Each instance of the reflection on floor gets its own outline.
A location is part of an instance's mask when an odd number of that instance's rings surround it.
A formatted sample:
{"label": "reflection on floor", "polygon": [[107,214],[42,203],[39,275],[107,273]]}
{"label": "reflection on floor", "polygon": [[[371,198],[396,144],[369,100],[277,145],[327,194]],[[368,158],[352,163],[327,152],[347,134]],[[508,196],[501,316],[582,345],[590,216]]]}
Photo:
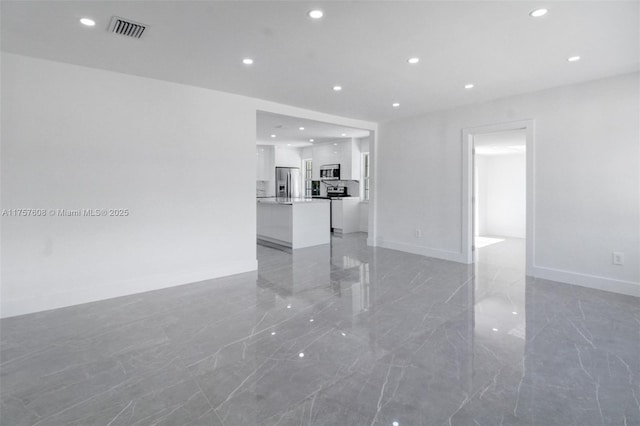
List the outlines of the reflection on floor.
{"label": "reflection on floor", "polygon": [[492,237],[482,236],[476,236],[474,241],[475,243],[475,247],[479,249],[490,245],[502,242],[506,239],[502,238]]}
{"label": "reflection on floor", "polygon": [[2,321],[1,388],[2,425],[220,425],[437,425],[448,424],[471,425],[579,425],[640,424],[640,314],[639,299],[524,277],[522,269],[524,250],[521,240],[509,240],[480,249],[477,265],[466,265],[366,246],[364,234],[333,237],[332,245],[286,252],[258,246],[259,272],[9,319]]}

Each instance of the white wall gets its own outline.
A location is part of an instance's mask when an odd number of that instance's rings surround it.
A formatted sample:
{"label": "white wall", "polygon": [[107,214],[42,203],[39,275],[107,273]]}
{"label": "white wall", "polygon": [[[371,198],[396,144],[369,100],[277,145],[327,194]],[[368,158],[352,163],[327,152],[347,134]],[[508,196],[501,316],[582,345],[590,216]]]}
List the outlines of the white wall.
{"label": "white wall", "polygon": [[[360,205],[360,232],[369,232],[369,209],[370,203],[366,202],[362,202]],[[371,141],[370,143],[371,136],[359,139],[360,149],[361,153],[370,152]],[[362,191],[362,184],[364,183],[360,182],[359,191]],[[371,191],[371,185],[370,188]]]}
{"label": "white wall", "polygon": [[255,172],[239,174],[238,170],[254,170],[256,109],[350,126],[376,129],[373,123],[337,117],[255,99],[134,76],[2,53],[1,204],[2,209],[33,208],[57,209],[126,208],[131,213],[126,217],[2,217],[1,315],[5,317],[197,281],[256,269],[256,229]]}
{"label": "white wall", "polygon": [[[200,280],[256,269],[255,236],[254,173],[236,173],[254,165],[244,160],[255,157],[255,109],[243,98],[152,80],[4,54],[2,60],[2,207],[58,209],[125,208],[131,213],[126,217],[2,217],[2,315],[6,316]],[[225,205],[234,207],[230,216]]]}
{"label": "white wall", "polygon": [[[640,224],[639,77],[637,73],[576,85],[567,86],[386,123],[380,125],[377,148],[376,191],[377,203],[377,243],[383,246],[464,262],[462,246],[462,128],[529,119],[535,119],[535,150],[526,155],[534,155],[535,245],[533,272],[538,276],[640,295]],[[612,251],[625,252],[626,265],[612,265]],[[416,228],[422,229],[422,239],[414,236]]]}
{"label": "white wall", "polygon": [[359,231],[362,232],[368,232],[369,218],[369,203],[367,202],[360,202],[359,209]]}
{"label": "white wall", "polygon": [[526,234],[526,157],[524,153],[519,154],[497,155],[476,155],[476,163],[478,184],[476,196],[476,201],[478,205],[478,229],[479,235],[492,236],[501,236],[519,238],[525,238]]}
{"label": "white wall", "polygon": [[359,146],[361,153],[368,152],[369,152],[370,148],[370,136],[358,139],[359,145]]}
{"label": "white wall", "polygon": [[307,146],[305,147],[300,149],[301,154],[301,158],[304,160],[305,159],[313,159],[313,150],[312,146]]}
{"label": "white wall", "polygon": [[474,232],[474,236],[478,236],[485,235],[487,225],[486,212],[481,210],[481,206],[486,206],[487,200],[487,190],[480,190],[480,188],[486,188],[487,173],[480,173],[481,170],[486,170],[486,156],[480,155],[476,155],[474,158],[475,169],[474,170],[474,188],[473,190],[476,198],[474,205],[473,218],[474,222],[473,226]]}

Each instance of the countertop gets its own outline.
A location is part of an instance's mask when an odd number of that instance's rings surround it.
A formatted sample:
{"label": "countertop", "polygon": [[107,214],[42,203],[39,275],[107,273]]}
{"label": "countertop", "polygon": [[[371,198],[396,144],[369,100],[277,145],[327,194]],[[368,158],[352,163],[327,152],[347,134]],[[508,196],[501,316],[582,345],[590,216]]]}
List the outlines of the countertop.
{"label": "countertop", "polygon": [[290,205],[297,204],[324,203],[328,202],[328,199],[306,198],[279,199],[273,197],[263,198],[257,197],[257,203],[274,204]]}

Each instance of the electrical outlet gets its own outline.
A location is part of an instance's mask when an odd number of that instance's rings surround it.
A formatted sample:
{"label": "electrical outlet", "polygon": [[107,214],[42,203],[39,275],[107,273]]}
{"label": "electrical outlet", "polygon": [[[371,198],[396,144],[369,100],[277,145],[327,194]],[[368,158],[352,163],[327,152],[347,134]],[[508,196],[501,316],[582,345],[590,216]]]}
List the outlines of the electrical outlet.
{"label": "electrical outlet", "polygon": [[415,232],[415,237],[418,238],[422,237],[422,230],[420,229],[416,229]]}
{"label": "electrical outlet", "polygon": [[613,252],[612,261],[613,264],[616,265],[623,265],[624,263],[624,253],[622,252]]}

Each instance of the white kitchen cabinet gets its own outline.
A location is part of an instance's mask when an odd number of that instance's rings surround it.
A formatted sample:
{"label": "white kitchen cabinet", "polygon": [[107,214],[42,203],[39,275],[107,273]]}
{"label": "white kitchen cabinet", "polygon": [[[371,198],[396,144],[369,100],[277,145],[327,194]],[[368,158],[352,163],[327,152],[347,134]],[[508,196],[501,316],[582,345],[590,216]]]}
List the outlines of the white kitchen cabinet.
{"label": "white kitchen cabinet", "polygon": [[256,148],[256,181],[273,181],[275,178],[275,167],[294,167],[301,168],[301,153],[299,149],[290,149],[264,145],[258,145]]}
{"label": "white kitchen cabinet", "polygon": [[331,201],[331,225],[332,229],[339,231],[337,232],[342,232],[343,226],[343,205],[342,200],[335,200],[335,199]]}
{"label": "white kitchen cabinet", "polygon": [[329,200],[320,200],[286,203],[280,203],[273,199],[257,199],[257,236],[258,240],[280,245],[294,249],[326,244],[330,243],[329,220]]}
{"label": "white kitchen cabinet", "polygon": [[281,147],[276,147],[275,152],[275,167],[293,167],[302,168],[302,157],[300,149],[285,148]]}
{"label": "white kitchen cabinet", "polygon": [[275,179],[275,150],[273,146],[261,145],[256,146],[256,181],[270,181]]}
{"label": "white kitchen cabinet", "polygon": [[361,180],[361,170],[360,147],[358,142],[355,138],[342,143],[341,156],[340,160],[341,168],[341,180]]}
{"label": "white kitchen cabinet", "polygon": [[335,142],[336,146],[334,143],[326,143],[314,145],[312,151],[313,155],[312,160],[312,176],[314,180],[320,180],[320,173],[319,171],[321,166],[331,164],[340,164],[342,150],[339,142]]}
{"label": "white kitchen cabinet", "polygon": [[341,180],[360,180],[361,167],[360,162],[360,150],[358,141],[355,139],[339,140],[331,142],[313,145],[313,171],[312,175],[314,180],[320,179],[319,170],[321,166],[331,164],[340,164]]}
{"label": "white kitchen cabinet", "polygon": [[360,232],[360,208],[359,210],[360,201],[359,197],[354,197],[350,198],[345,198],[338,200],[332,200],[332,227],[335,232],[346,234],[347,233]]}

